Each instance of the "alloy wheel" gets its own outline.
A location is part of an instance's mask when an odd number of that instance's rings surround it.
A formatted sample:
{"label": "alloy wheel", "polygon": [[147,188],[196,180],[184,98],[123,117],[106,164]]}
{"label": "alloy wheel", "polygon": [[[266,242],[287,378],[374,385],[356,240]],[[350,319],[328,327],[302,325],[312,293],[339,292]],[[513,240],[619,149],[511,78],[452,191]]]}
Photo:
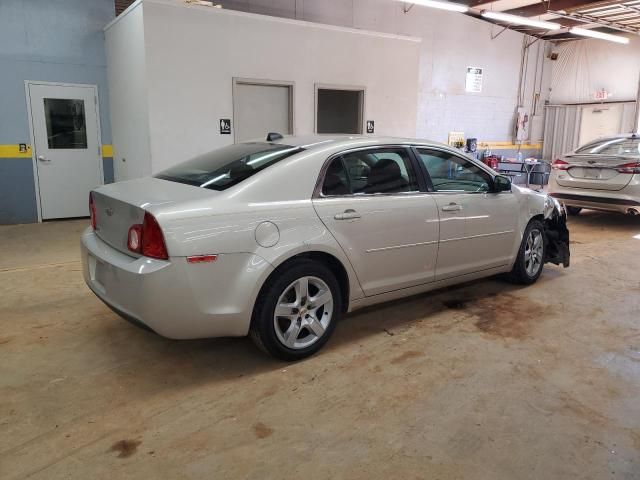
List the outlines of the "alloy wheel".
{"label": "alloy wheel", "polygon": [[530,232],[526,242],[524,255],[525,269],[527,273],[530,277],[534,277],[538,272],[542,266],[544,249],[543,238],[542,232],[537,229],[532,229]]}
{"label": "alloy wheel", "polygon": [[276,304],[273,321],[277,338],[285,346],[292,349],[300,349],[308,347],[318,341],[324,334],[331,321],[333,313],[333,296],[329,287],[321,278],[310,276],[306,276],[293,281],[281,294]]}

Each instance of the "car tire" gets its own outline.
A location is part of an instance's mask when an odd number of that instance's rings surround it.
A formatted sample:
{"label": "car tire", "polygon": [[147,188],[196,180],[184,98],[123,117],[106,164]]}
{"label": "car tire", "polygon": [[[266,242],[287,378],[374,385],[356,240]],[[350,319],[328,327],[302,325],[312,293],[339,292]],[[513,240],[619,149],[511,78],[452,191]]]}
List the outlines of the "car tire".
{"label": "car tire", "polygon": [[536,282],[543,270],[546,247],[544,228],[543,222],[536,220],[532,220],[526,227],[516,260],[512,270],[508,275],[507,279],[513,283],[528,285]]}
{"label": "car tire", "polygon": [[565,206],[566,212],[567,210],[568,215],[575,216],[576,216],[580,213],[582,209],[581,207],[569,206]]}
{"label": "car tire", "polygon": [[331,336],[342,311],[342,300],[339,283],[331,270],[321,263],[306,259],[300,259],[288,263],[273,274],[262,289],[255,304],[253,316],[249,333],[255,344],[263,351],[279,359],[287,361],[296,361],[312,355],[322,348]]}

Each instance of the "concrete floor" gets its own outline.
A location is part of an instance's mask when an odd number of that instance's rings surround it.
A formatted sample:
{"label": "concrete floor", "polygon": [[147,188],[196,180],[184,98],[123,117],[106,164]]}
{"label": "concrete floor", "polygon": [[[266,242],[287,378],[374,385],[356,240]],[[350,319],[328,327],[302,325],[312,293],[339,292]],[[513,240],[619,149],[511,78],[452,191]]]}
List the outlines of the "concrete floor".
{"label": "concrete floor", "polygon": [[108,310],[83,284],[78,257],[78,238],[87,221],[0,227],[0,479],[196,478],[494,479],[640,478],[640,220],[621,216],[586,212],[571,221],[572,268],[548,267],[536,286],[520,288],[492,279],[363,311],[345,318],[322,353],[298,364],[279,363],[259,353],[246,338],[174,342],[132,327]]}

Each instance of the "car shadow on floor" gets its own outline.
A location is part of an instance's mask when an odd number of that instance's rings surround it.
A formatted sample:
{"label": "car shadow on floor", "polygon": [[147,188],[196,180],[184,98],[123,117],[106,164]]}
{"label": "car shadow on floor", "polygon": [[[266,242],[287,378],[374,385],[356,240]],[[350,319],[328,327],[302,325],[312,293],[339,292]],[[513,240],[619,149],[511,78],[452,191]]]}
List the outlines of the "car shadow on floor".
{"label": "car shadow on floor", "polygon": [[[483,279],[373,306],[345,315],[337,326],[332,338],[319,353],[303,362],[314,363],[333,354],[375,335],[395,336],[419,323],[437,332],[447,331],[459,324],[462,318],[468,328],[510,337],[528,334],[521,324],[529,319],[531,324],[548,314],[546,308],[553,308],[553,300],[546,285],[571,273],[560,267],[547,265],[537,284],[529,287],[510,284],[499,277]],[[221,382],[236,378],[256,376],[288,367],[289,363],[273,359],[256,348],[248,338],[233,338],[190,340],[170,340],[132,326],[112,313],[99,336],[106,339],[103,344],[105,353],[113,356],[114,363],[127,365],[135,370],[140,369],[140,379],[151,386],[160,383],[167,388]],[[581,214],[570,218],[569,225],[573,242],[580,244],[595,241],[617,237],[625,239],[640,234],[640,217],[584,210]],[[502,310],[508,316],[503,333],[494,321]],[[143,375],[150,365],[153,371],[153,375]],[[452,315],[440,315],[450,310]]]}
{"label": "car shadow on floor", "polygon": [[[136,381],[144,383],[137,388],[150,391],[159,389],[185,388],[197,385],[209,385],[242,377],[252,377],[280,369],[286,369],[292,364],[271,358],[256,348],[249,338],[233,338],[190,340],[171,340],[131,325],[111,313],[98,335],[110,341],[101,342],[105,355],[113,356],[112,361],[121,368],[127,368]],[[476,281],[370,307],[344,316],[338,325],[331,339],[319,353],[301,362],[309,362],[313,365],[326,359],[335,362],[336,356],[331,354],[356,345],[371,336],[380,335],[392,337],[421,321],[436,331],[445,331],[455,326],[460,317],[459,313],[468,308],[473,312],[474,307],[488,298],[491,303],[483,306],[490,312],[502,302],[513,303],[513,295],[524,287],[505,282],[498,277]],[[563,275],[562,269],[554,267],[546,270],[542,281],[551,281],[559,275]],[[457,315],[437,315],[449,309]]]}

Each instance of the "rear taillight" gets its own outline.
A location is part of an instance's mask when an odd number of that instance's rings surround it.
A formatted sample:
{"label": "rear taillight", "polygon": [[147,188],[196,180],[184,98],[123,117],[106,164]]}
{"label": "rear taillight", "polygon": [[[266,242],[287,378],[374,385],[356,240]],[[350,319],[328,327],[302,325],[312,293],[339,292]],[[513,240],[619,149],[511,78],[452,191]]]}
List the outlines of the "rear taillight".
{"label": "rear taillight", "polygon": [[560,159],[557,159],[553,161],[552,165],[552,169],[557,170],[567,170],[569,167],[569,163],[565,161]]}
{"label": "rear taillight", "polygon": [[129,228],[127,242],[128,249],[133,252],[138,253],[142,253],[142,224],[134,224]]}
{"label": "rear taillight", "polygon": [[90,220],[92,228],[96,231],[97,221],[96,208],[92,193],[90,191],[89,202]]}
{"label": "rear taillight", "polygon": [[640,174],[640,162],[633,162],[624,164],[616,166],[616,170],[620,173],[635,174]]}
{"label": "rear taillight", "polygon": [[148,257],[165,260],[169,259],[162,231],[155,217],[148,212],[145,212],[143,224],[134,224],[129,229],[127,241],[128,249],[133,252],[141,254]]}

